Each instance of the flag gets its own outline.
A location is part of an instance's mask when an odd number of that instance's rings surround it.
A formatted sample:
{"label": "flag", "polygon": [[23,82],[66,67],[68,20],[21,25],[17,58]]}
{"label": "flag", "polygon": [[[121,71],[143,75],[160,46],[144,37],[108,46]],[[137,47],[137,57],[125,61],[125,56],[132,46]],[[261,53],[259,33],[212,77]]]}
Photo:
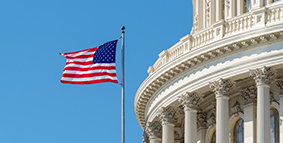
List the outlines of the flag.
{"label": "flag", "polygon": [[66,66],[65,66],[61,80],[62,83],[73,84],[91,84],[105,82],[109,82],[118,83],[118,81],[116,71],[115,54],[116,56],[116,48],[118,40],[115,40],[108,42],[98,47],[94,48],[87,49],[75,52],[65,53],[60,53],[60,55],[62,55],[66,57]]}

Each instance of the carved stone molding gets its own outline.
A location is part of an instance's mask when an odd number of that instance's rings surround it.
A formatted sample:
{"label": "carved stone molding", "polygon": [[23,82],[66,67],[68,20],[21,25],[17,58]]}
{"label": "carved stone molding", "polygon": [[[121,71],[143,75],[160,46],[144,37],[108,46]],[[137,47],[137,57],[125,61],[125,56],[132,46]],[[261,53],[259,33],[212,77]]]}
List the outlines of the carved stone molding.
{"label": "carved stone molding", "polygon": [[252,78],[253,76],[253,78],[257,84],[270,84],[273,77],[274,77],[275,73],[272,68],[268,67],[267,67],[263,66],[265,67],[254,69],[256,70],[250,70],[250,74]]}
{"label": "carved stone molding", "polygon": [[[187,48],[189,51],[179,55],[173,57],[169,60],[168,61],[169,57],[166,58],[168,59],[163,60],[159,60],[153,65],[154,69],[153,73],[148,77],[150,82],[147,83],[145,88],[144,88],[139,92],[136,94],[139,95],[139,96],[135,102],[136,102],[136,114],[139,122],[143,127],[145,124],[145,116],[144,111],[146,107],[147,106],[141,103],[142,102],[147,102],[151,96],[166,83],[184,71],[183,69],[178,70],[176,67],[184,67],[185,71],[200,63],[194,61],[194,58],[201,58],[201,55],[209,55],[210,58],[213,59],[213,57],[218,57],[226,53],[230,53],[223,48],[226,46],[231,46],[233,47],[235,43],[239,45],[240,46],[247,46],[248,48],[252,48],[264,46],[277,43],[281,43],[282,41],[283,32],[282,31],[278,31],[274,33],[274,32],[267,34],[261,35],[269,38],[269,34],[275,33],[274,34],[281,37],[276,38],[271,41],[264,42],[260,42],[260,38],[261,36],[254,37],[250,37],[244,40],[246,43],[241,42],[242,40],[240,41],[233,41],[233,43],[229,43],[229,42],[225,45],[217,46],[213,49],[209,51],[204,50],[202,50],[207,52],[201,52],[199,53],[195,56],[188,59],[182,61],[177,65],[176,66],[169,69],[165,69],[158,75],[160,75],[155,77],[155,73],[157,72],[159,68],[163,67],[163,65],[169,63],[167,62],[176,61],[173,59],[175,59],[188,53],[191,49],[203,47],[202,45],[200,46],[198,45],[190,47],[192,48]],[[150,89],[150,86],[155,84],[160,85],[156,88],[157,90],[152,90],[152,92],[147,92],[147,89]],[[192,38],[188,38],[192,42],[194,38],[190,35],[185,36],[187,37],[191,37]],[[179,71],[178,72],[174,72],[177,74],[172,74],[171,70]],[[210,32],[210,36],[214,31],[213,28]],[[183,41],[186,46],[187,42]],[[176,46],[176,48],[181,47],[183,46]],[[205,48],[207,44],[203,44]],[[144,110],[137,110],[141,108]],[[191,46],[195,44],[191,43]],[[206,61],[207,60],[203,60],[202,62]],[[241,50],[241,47],[240,49],[237,50]],[[249,44],[249,46],[246,45]]]}
{"label": "carved stone molding", "polygon": [[273,92],[270,91],[270,103],[274,102],[278,104],[280,103],[275,99]]}
{"label": "carved stone molding", "polygon": [[240,112],[243,113],[243,110],[242,110],[239,102],[237,100],[235,103],[231,108],[231,115],[233,115],[238,116]]}
{"label": "carved stone molding", "polygon": [[276,84],[280,89],[280,96],[283,96],[283,78],[279,79],[276,80]]}
{"label": "carved stone molding", "polygon": [[149,143],[148,137],[146,136],[142,136],[143,140],[143,143]]}
{"label": "carved stone molding", "polygon": [[212,88],[216,95],[227,96],[229,91],[230,91],[230,89],[235,85],[230,81],[232,80],[227,79],[223,79],[221,78],[217,81],[216,81],[209,83],[210,88]]}
{"label": "carved stone molding", "polygon": [[207,123],[207,114],[203,112],[198,112],[197,115],[197,126],[198,128],[202,127],[206,127]]}
{"label": "carved stone molding", "polygon": [[257,94],[257,88],[254,86],[250,86],[252,87],[246,88],[240,91],[240,95],[241,97],[244,101],[244,105],[246,105],[252,103],[256,104],[257,100],[256,102]]}
{"label": "carved stone molding", "polygon": [[209,127],[216,124],[216,118],[213,112],[209,117],[207,121],[207,126]]}
{"label": "carved stone molding", "polygon": [[216,103],[218,102],[214,101],[213,100],[212,104],[214,112],[216,112]]}
{"label": "carved stone molding", "polygon": [[174,121],[174,117],[175,118],[177,113],[173,107],[169,106],[170,107],[162,107],[159,111],[158,115],[162,122],[162,123],[164,122],[168,123],[172,123],[173,125]]}
{"label": "carved stone molding", "polygon": [[194,92],[195,93],[186,92],[186,93],[178,97],[178,100],[181,104],[182,105],[185,107],[187,107],[195,109],[197,108],[199,104],[202,99],[198,94]]}
{"label": "carved stone molding", "polygon": [[160,122],[159,121],[155,121],[153,122],[149,122],[147,128],[146,127],[146,132],[147,132],[150,138],[161,138],[162,134],[162,126]]}

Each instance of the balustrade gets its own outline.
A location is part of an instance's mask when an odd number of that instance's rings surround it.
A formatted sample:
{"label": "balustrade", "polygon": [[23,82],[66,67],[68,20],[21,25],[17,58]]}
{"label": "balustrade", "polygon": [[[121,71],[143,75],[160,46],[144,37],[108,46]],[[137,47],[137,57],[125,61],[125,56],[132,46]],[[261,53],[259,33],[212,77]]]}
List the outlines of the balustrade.
{"label": "balustrade", "polygon": [[201,47],[224,38],[232,36],[248,31],[259,28],[258,25],[262,24],[262,22],[265,27],[271,24],[278,24],[283,22],[283,4],[280,4],[275,7],[267,7],[266,11],[262,12],[266,14],[261,15],[261,13],[256,13],[252,12],[243,14],[232,18],[226,19],[222,25],[223,33],[223,37],[221,36],[219,37],[219,24],[216,26],[211,26],[204,29],[200,31],[195,32],[191,35],[187,35],[176,44],[166,51],[164,51],[160,54],[158,59],[153,66],[153,72],[155,71],[167,63],[174,60],[185,53],[189,52],[191,50],[197,49]]}

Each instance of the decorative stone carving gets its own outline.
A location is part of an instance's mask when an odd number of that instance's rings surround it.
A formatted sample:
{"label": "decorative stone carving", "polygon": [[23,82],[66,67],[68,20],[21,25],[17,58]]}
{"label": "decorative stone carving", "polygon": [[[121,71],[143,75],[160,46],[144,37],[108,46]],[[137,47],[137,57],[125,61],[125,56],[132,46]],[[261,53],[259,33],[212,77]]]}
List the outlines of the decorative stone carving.
{"label": "decorative stone carving", "polygon": [[237,100],[233,106],[232,105],[231,111],[231,115],[235,115],[238,116],[240,111],[242,114],[243,112],[243,111],[240,106],[240,104]]}
{"label": "decorative stone carving", "polygon": [[178,100],[181,104],[182,105],[185,107],[188,107],[196,109],[198,107],[199,103],[202,99],[202,98],[198,96],[198,94],[194,92],[195,93],[186,92],[185,94],[181,95],[178,99]]}
{"label": "decorative stone carving", "polygon": [[161,138],[162,134],[162,126],[160,122],[159,121],[155,121],[153,122],[149,122],[147,128],[146,127],[146,132],[147,132],[150,138]]}
{"label": "decorative stone carving", "polygon": [[212,104],[214,112],[216,112],[216,103],[218,102],[214,101],[213,100]]}
{"label": "decorative stone carving", "polygon": [[142,136],[143,140],[143,143],[149,143],[148,137],[146,136]]}
{"label": "decorative stone carving", "polygon": [[234,85],[229,79],[223,79],[221,78],[220,80],[209,83],[210,87],[211,88],[212,88],[216,95],[228,96],[227,95],[227,94]]}
{"label": "decorative stone carving", "polygon": [[270,103],[274,102],[278,104],[280,103],[275,99],[273,92],[270,91]]}
{"label": "decorative stone carving", "polygon": [[280,89],[280,95],[283,96],[283,78],[279,79],[276,80],[276,84]]}
{"label": "decorative stone carving", "polygon": [[162,107],[159,111],[158,115],[159,117],[162,121],[163,122],[175,123],[174,122],[174,118],[175,118],[177,113],[173,107],[169,106],[170,107]]}
{"label": "decorative stone carving", "polygon": [[241,97],[244,101],[244,105],[252,103],[256,103],[257,101],[256,102],[257,92],[257,88],[255,86],[251,86],[251,87],[243,89],[242,91],[241,89],[240,95]]}
{"label": "decorative stone carving", "polygon": [[265,67],[259,69],[259,68],[250,71],[250,74],[253,78],[257,84],[270,84],[271,81],[275,74],[272,68],[267,67],[263,66]]}
{"label": "decorative stone carving", "polygon": [[215,125],[216,123],[216,118],[213,112],[209,117],[207,121],[207,123],[208,127],[212,125]]}
{"label": "decorative stone carving", "polygon": [[197,114],[197,118],[198,122],[197,120],[197,125],[198,129],[200,127],[206,127],[207,123],[207,114],[203,112],[198,112]]}

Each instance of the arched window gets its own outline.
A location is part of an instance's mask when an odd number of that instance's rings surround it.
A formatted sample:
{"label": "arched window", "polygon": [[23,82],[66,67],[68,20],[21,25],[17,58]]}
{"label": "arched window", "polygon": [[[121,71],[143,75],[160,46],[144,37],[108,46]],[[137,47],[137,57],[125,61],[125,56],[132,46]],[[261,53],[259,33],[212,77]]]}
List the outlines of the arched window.
{"label": "arched window", "polygon": [[275,108],[271,108],[273,109],[270,109],[270,117],[271,133],[271,143],[279,143],[279,116],[278,112]]}
{"label": "arched window", "polygon": [[250,0],[244,0],[244,13],[250,12],[251,7],[251,3]]}
{"label": "arched window", "polygon": [[211,139],[211,143],[216,143],[216,131],[214,131],[214,133],[212,135]]}
{"label": "arched window", "polygon": [[234,143],[244,143],[244,121],[245,120],[241,119],[237,121],[234,127]]}

